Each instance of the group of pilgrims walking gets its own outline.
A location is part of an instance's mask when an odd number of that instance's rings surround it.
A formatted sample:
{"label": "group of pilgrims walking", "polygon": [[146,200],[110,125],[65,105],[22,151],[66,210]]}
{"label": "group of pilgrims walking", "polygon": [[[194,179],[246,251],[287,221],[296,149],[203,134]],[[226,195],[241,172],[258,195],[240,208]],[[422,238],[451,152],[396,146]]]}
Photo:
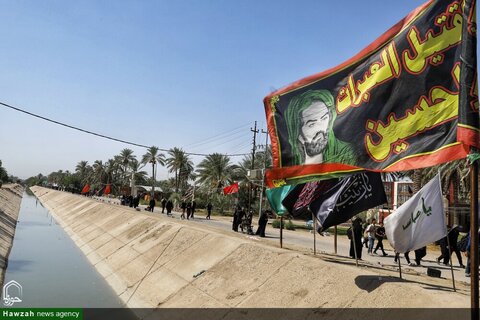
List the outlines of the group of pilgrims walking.
{"label": "group of pilgrims walking", "polygon": [[[376,219],[363,223],[362,218],[355,218],[352,223],[352,227],[347,230],[347,235],[350,240],[350,245],[349,256],[352,258],[362,260],[362,255],[363,247],[367,248],[368,255],[378,255],[379,249],[384,257],[389,255],[384,251],[383,241],[386,237],[385,233],[385,229],[382,222],[377,224]],[[441,254],[436,260],[438,264],[449,265],[450,259],[453,258],[453,253],[455,253],[460,268],[466,268],[463,262],[461,252],[469,252],[468,239],[468,235],[461,240],[465,244],[460,244],[458,240],[460,228],[457,224],[449,229],[447,236],[437,241],[441,249]],[[428,252],[425,246],[418,249],[414,250],[414,262],[411,261],[410,255],[410,251],[404,253],[403,255],[406,261],[409,266],[421,266],[421,262]],[[397,264],[400,258],[400,253],[394,251],[394,262]],[[465,274],[467,277],[471,274],[467,267]]]}

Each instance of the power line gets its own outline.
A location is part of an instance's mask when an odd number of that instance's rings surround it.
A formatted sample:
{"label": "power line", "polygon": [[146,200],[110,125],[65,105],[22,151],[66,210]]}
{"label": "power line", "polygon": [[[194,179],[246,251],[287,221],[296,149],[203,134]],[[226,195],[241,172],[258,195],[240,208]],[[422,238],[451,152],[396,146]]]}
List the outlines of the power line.
{"label": "power line", "polygon": [[[102,138],[122,143],[134,146],[141,147],[148,149],[151,146],[148,146],[116,138],[94,132],[77,127],[42,116],[13,106],[2,102],[0,102],[0,105],[31,116],[53,123],[62,126],[75,130]],[[208,154],[199,153],[195,153],[185,152],[185,154],[189,155],[204,156],[208,156]],[[227,156],[243,156],[247,154],[230,154]],[[158,148],[161,151],[168,152],[170,149]]]}
{"label": "power line", "polygon": [[[215,147],[218,147],[234,141],[239,140],[243,141],[246,139],[244,138],[250,134],[246,132],[245,132],[238,136],[237,136],[222,142],[218,141],[220,142],[215,143]],[[205,148],[209,148],[206,146],[202,147]]]}
{"label": "power line", "polygon": [[214,136],[209,137],[197,142],[189,143],[191,144],[184,145],[184,147],[196,147],[199,145],[206,144],[204,143],[212,142],[216,140],[220,140],[235,134],[236,132],[240,132],[244,129],[250,125],[246,124],[232,129],[226,132],[221,133]]}

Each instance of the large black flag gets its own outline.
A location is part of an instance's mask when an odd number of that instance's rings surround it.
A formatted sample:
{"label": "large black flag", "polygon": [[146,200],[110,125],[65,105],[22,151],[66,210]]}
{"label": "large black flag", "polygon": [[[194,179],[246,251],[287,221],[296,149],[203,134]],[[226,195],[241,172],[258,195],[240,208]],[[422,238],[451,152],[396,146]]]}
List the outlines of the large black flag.
{"label": "large black flag", "polygon": [[283,206],[295,217],[308,218],[315,214],[320,224],[319,231],[325,230],[332,226],[345,222],[356,214],[373,207],[387,202],[380,173],[368,172],[353,175],[340,179],[333,179],[316,181],[298,185],[288,194],[282,202]]}
{"label": "large black flag", "polygon": [[283,205],[294,218],[310,218],[312,215],[309,209],[309,205],[318,198],[325,195],[330,190],[337,190],[334,188],[337,184],[341,184],[340,179],[328,179],[330,180],[314,181],[296,185],[287,195],[282,202]]}
{"label": "large black flag", "polygon": [[386,195],[383,186],[380,173],[370,172],[366,172],[357,174],[341,179],[338,183],[322,196],[313,201],[310,205],[310,209],[315,215],[320,224],[318,231],[326,230],[330,227],[347,221],[356,214],[368,209],[387,202]]}

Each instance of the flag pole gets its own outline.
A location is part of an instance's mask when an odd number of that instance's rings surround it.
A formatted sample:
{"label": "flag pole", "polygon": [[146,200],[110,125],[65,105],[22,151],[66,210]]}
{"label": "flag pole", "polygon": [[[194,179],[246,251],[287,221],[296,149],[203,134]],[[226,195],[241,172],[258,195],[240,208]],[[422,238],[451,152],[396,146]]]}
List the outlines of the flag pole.
{"label": "flag pole", "polygon": [[402,277],[401,265],[400,258],[400,254],[395,252],[395,256],[396,255],[398,254],[398,258],[397,258],[399,270],[399,273],[400,279],[404,279]]}
{"label": "flag pole", "polygon": [[352,227],[351,225],[352,232],[352,236],[354,252],[355,259],[356,263],[356,267],[358,267],[358,258],[357,254],[356,243],[355,232],[353,226],[353,220],[351,220]]}
{"label": "flag pole", "polygon": [[337,254],[337,227],[335,224],[334,229],[334,253]]}
{"label": "flag pole", "polygon": [[283,248],[283,213],[280,217],[280,248]]}
{"label": "flag pole", "polygon": [[453,267],[452,262],[452,254],[451,247],[449,239],[448,232],[447,233],[446,237],[447,239],[447,243],[449,250],[449,258],[450,266],[452,277],[453,289],[455,293],[456,291],[454,275]]}
{"label": "flag pole", "polygon": [[479,265],[478,248],[478,226],[479,228],[478,214],[478,161],[474,160],[470,166],[470,182],[471,186],[470,205],[470,237],[471,241],[470,250],[470,264],[471,276],[470,280],[471,286],[471,319],[478,319],[479,315],[479,274],[478,269]]}
{"label": "flag pole", "polygon": [[314,243],[313,242],[314,246],[314,255],[316,255],[316,234],[317,230],[316,223],[316,218],[315,218],[313,213],[310,209],[309,207],[309,211],[312,213],[313,227]]}

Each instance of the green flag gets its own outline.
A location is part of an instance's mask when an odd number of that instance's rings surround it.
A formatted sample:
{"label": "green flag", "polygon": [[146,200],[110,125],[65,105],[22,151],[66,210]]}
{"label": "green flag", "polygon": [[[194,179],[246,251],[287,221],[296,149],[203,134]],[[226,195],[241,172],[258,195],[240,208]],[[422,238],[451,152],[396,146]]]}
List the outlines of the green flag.
{"label": "green flag", "polygon": [[282,187],[267,189],[266,191],[266,195],[271,207],[276,214],[280,216],[283,216],[286,211],[287,213],[287,209],[281,204],[283,200],[294,186],[292,185],[286,185]]}

